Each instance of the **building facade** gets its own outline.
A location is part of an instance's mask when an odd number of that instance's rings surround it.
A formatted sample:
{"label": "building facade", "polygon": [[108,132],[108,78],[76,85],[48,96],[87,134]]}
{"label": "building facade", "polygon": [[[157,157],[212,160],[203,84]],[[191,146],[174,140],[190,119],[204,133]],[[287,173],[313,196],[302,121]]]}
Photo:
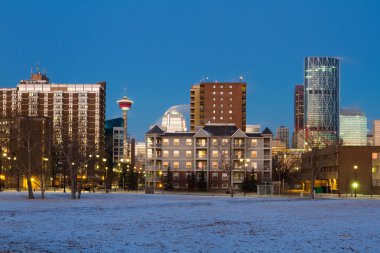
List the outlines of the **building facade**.
{"label": "building facade", "polygon": [[171,110],[166,111],[162,117],[162,122],[161,127],[168,132],[178,132],[176,131],[182,132],[187,131],[186,122],[185,118],[181,113],[174,109],[169,109]]}
{"label": "building facade", "polygon": [[[379,160],[380,146],[331,146],[318,150],[314,155],[315,170],[320,170],[315,185],[317,192],[331,192],[343,195],[351,196],[354,192],[353,183],[355,182],[359,184],[356,190],[358,194],[380,194],[380,168]],[[310,185],[310,177],[308,173],[311,169],[312,152],[307,152],[302,155],[302,164],[303,178],[306,185],[305,187],[306,191]]]}
{"label": "building facade", "polygon": [[[0,118],[12,118],[20,116],[37,117],[43,117],[50,118],[52,122],[52,139],[56,154],[57,166],[61,178],[67,178],[64,162],[65,160],[62,152],[70,143],[76,147],[78,152],[84,157],[105,152],[105,126],[104,128],[105,114],[106,82],[102,82],[91,84],[58,84],[50,83],[49,78],[44,74],[38,72],[31,75],[30,80],[22,80],[18,83],[16,88],[0,88]],[[99,174],[95,168],[88,168],[88,177],[95,177]]]}
{"label": "building facade", "polygon": [[297,85],[295,86],[294,95],[294,129],[292,139],[292,147],[298,149],[303,149],[304,147],[304,85]]}
{"label": "building facade", "polygon": [[351,109],[341,109],[340,118],[340,129],[339,131],[341,144],[345,146],[367,146],[367,119],[364,113]]}
{"label": "building facade", "polygon": [[305,57],[305,77],[304,81],[305,85],[304,91],[305,109],[305,143],[317,142],[321,146],[338,143],[339,139],[339,104],[340,66],[339,59],[330,57]]}
{"label": "building facade", "polygon": [[193,85],[190,91],[190,130],[195,131],[197,126],[204,126],[208,123],[232,123],[245,132],[246,128],[246,83],[240,82],[202,82],[199,84]]}
{"label": "building facade", "polygon": [[372,140],[373,145],[376,146],[380,146],[380,120],[374,120],[373,123]]}
{"label": "building facade", "polygon": [[228,160],[233,161],[234,170],[233,179],[234,188],[239,189],[247,173],[254,173],[259,184],[266,182],[270,184],[272,177],[272,156],[271,148],[272,134],[269,129],[265,129],[262,133],[246,133],[232,124],[208,124],[196,132],[182,132],[172,133],[166,132],[157,126],[155,126],[146,133],[146,162],[145,169],[147,174],[146,181],[146,185],[158,188],[163,187],[163,174],[170,168],[173,172],[173,184],[175,188],[182,189],[187,189],[188,185],[188,176],[192,173],[206,172],[207,189],[222,190],[228,188],[227,174],[220,167],[221,154],[228,154]]}
{"label": "building facade", "polygon": [[288,128],[284,126],[280,126],[280,127],[276,129],[276,139],[284,143],[286,147],[286,148],[290,148],[289,143],[289,128]]}

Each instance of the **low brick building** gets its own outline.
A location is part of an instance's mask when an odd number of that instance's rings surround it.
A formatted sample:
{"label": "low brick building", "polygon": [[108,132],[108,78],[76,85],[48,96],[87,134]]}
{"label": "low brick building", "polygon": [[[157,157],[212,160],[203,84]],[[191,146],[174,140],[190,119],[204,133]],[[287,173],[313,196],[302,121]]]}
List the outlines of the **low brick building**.
{"label": "low brick building", "polygon": [[[333,192],[341,194],[354,194],[353,182],[357,182],[358,186],[356,190],[358,194],[380,194],[380,146],[332,146],[316,151],[314,158],[315,165],[315,169],[320,171],[316,181],[316,188],[317,192]],[[302,155],[302,166],[304,185],[305,190],[308,190],[310,186],[311,162],[312,152],[307,152]]]}

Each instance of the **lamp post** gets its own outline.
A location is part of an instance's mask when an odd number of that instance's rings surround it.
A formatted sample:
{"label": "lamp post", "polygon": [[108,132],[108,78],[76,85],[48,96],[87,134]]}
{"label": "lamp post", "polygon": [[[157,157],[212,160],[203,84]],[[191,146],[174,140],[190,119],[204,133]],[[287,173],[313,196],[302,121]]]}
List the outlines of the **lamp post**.
{"label": "lamp post", "polygon": [[354,193],[355,199],[357,196],[357,191],[358,183],[356,182],[357,178],[357,172],[358,166],[356,165],[354,165],[354,184],[353,182]]}

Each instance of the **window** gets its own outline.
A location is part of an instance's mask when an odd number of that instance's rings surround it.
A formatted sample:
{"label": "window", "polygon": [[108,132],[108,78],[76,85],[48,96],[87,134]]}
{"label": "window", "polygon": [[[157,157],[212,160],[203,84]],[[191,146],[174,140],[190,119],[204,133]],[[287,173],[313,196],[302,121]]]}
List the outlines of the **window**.
{"label": "window", "polygon": [[214,91],[213,94],[214,95],[217,93]]}
{"label": "window", "polygon": [[223,117],[220,117],[220,120],[223,120]]}
{"label": "window", "polygon": [[188,169],[192,168],[192,162],[186,162],[186,168]]}
{"label": "window", "polygon": [[216,106],[214,103],[213,105],[214,109]]}
{"label": "window", "polygon": [[212,157],[217,158],[218,156],[218,151],[212,151]]}
{"label": "window", "polygon": [[251,151],[251,158],[257,158],[257,151]]}
{"label": "window", "polygon": [[163,140],[163,145],[168,146],[169,144],[169,139],[165,138]]}
{"label": "window", "polygon": [[229,101],[232,101],[232,98],[229,98]]}
{"label": "window", "polygon": [[177,150],[173,151],[173,157],[179,157],[179,152],[180,151]]}
{"label": "window", "polygon": [[215,114],[215,112],[217,111],[213,110],[213,114]]}
{"label": "window", "polygon": [[216,99],[217,98],[213,97],[213,101],[216,101]]}
{"label": "window", "polygon": [[163,157],[169,157],[169,151],[163,151]]}
{"label": "window", "polygon": [[220,113],[223,114],[223,110],[221,110]]}
{"label": "window", "polygon": [[173,173],[173,180],[179,180],[179,173],[177,172],[175,173]]}
{"label": "window", "polygon": [[229,88],[232,89],[232,85],[229,85]]}
{"label": "window", "polygon": [[179,139],[174,139],[173,142],[174,147],[175,146],[179,146]]}
{"label": "window", "polygon": [[173,162],[173,167],[174,169],[178,169],[179,167],[179,162]]}
{"label": "window", "polygon": [[251,142],[251,146],[257,146],[257,139],[252,139]]}
{"label": "window", "polygon": [[[218,162],[214,162],[216,161],[212,162],[212,168],[214,169],[218,169]],[[214,173],[213,172],[213,174],[214,174]]]}
{"label": "window", "polygon": [[186,139],[186,144],[187,146],[191,146],[192,144],[192,139]]}
{"label": "window", "polygon": [[230,90],[229,95],[232,95],[232,91],[231,92]]}
{"label": "window", "polygon": [[227,173],[222,173],[222,180],[228,180]]}
{"label": "window", "polygon": [[232,114],[232,110],[229,110],[229,114]]}
{"label": "window", "polygon": [[254,170],[258,168],[257,166],[257,162],[252,162],[251,165],[252,169]]}
{"label": "window", "polygon": [[223,98],[220,98],[220,101],[223,101]]}
{"label": "window", "polygon": [[214,120],[217,118],[214,116],[213,119]]}
{"label": "window", "polygon": [[186,151],[186,157],[192,157],[192,151],[188,151],[190,150]]}
{"label": "window", "polygon": [[218,178],[218,173],[212,173],[212,180],[217,180]]}
{"label": "window", "polygon": [[219,93],[221,94],[219,95],[223,95],[223,91]]}
{"label": "window", "polygon": [[168,168],[169,166],[169,162],[163,162],[163,168]]}

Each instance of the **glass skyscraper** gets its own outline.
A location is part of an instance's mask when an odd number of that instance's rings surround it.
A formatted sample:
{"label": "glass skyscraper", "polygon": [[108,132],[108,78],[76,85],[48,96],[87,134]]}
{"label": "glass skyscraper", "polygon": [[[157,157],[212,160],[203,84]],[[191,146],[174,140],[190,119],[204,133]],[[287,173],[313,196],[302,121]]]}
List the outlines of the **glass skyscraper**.
{"label": "glass skyscraper", "polygon": [[340,75],[340,68],[339,59],[330,57],[305,57],[305,77],[304,82],[305,88],[304,92],[305,106],[305,140],[309,145],[318,143],[319,145],[324,146],[338,142],[339,138],[339,97]]}
{"label": "glass skyscraper", "polygon": [[342,109],[340,115],[340,138],[342,142],[342,145],[347,146],[367,146],[367,119],[364,113],[360,112],[356,110],[348,109]]}

